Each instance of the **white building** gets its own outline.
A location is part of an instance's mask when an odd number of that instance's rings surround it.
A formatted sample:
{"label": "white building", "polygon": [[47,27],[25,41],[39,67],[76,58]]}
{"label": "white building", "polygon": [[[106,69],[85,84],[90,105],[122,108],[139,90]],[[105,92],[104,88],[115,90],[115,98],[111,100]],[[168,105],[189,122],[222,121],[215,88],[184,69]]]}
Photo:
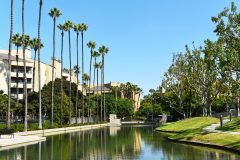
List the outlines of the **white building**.
{"label": "white building", "polygon": [[[11,55],[11,96],[15,98],[17,97],[17,69],[18,71],[18,75],[19,83],[18,81],[19,95],[19,99],[23,99],[23,90],[24,74],[23,51],[19,49],[18,58],[18,66],[17,63],[17,52],[16,50],[12,50]],[[31,50],[26,49],[25,58],[26,56],[26,68],[27,88],[28,92],[33,91],[34,88],[34,91],[38,92],[39,88],[38,87],[39,82],[38,77],[38,61],[35,61],[35,83],[33,87],[33,73],[34,61],[31,57]],[[8,66],[8,50],[0,50],[0,90],[3,90],[6,95],[8,92],[8,80],[7,76]],[[48,84],[51,80],[52,82],[52,65],[46,64],[42,62],[40,63],[41,67],[41,88],[46,84]],[[54,60],[55,69],[54,70],[54,79],[57,78],[61,78],[61,64],[58,60]],[[72,77],[72,82],[77,82],[77,80],[76,75],[75,75],[73,70],[71,71]],[[70,75],[67,73],[63,73],[63,77],[68,80],[70,79]],[[79,90],[81,90],[81,85],[79,85]]]}

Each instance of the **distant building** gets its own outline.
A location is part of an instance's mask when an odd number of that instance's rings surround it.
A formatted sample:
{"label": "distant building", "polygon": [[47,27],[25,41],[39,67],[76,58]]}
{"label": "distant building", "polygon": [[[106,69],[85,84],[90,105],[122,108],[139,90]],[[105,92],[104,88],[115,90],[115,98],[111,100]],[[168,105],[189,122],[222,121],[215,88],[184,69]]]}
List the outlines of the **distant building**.
{"label": "distant building", "polygon": [[[11,55],[11,75],[10,73],[11,79],[11,96],[14,98],[18,97],[17,96],[17,69],[18,71],[18,77],[19,99],[23,99],[23,94],[24,70],[23,55],[23,51],[19,49],[18,58],[18,66],[17,63],[17,52],[16,50],[12,50]],[[33,91],[33,90],[37,92],[39,91],[38,84],[39,86],[38,71],[38,61],[35,61],[35,83],[33,87],[33,73],[34,61],[31,57],[31,50],[27,49],[26,50],[26,68],[27,88],[28,92]],[[8,50],[0,50],[0,90],[3,90],[6,95],[8,92],[8,79],[7,75],[8,67]],[[46,64],[42,62],[40,62],[41,68],[41,90],[44,85],[49,83],[52,79],[52,65]],[[54,73],[54,79],[59,78],[61,78],[61,62],[57,60],[54,60],[54,66],[55,64]],[[76,75],[75,75],[73,70],[71,71],[72,77],[72,82],[77,82],[77,80]],[[64,71],[63,76],[66,80],[70,80],[70,74],[65,72]],[[81,85],[79,85],[79,90],[81,90]]]}

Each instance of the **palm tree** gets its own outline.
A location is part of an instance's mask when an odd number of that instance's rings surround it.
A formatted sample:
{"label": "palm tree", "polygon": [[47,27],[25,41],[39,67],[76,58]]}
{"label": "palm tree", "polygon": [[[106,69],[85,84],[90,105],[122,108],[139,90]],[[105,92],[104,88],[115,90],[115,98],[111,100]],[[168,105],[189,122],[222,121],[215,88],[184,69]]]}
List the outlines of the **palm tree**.
{"label": "palm tree", "polygon": [[60,121],[61,121],[60,123],[62,127],[62,123],[63,107],[63,49],[64,45],[63,41],[64,37],[64,31],[66,30],[66,26],[62,24],[59,24],[58,27],[60,31],[61,29],[61,105],[60,109],[61,107],[60,112],[61,112],[60,115]]}
{"label": "palm tree", "polygon": [[54,98],[54,72],[55,62],[54,64],[55,58],[55,38],[56,22],[56,18],[58,18],[61,14],[60,10],[56,9],[58,8],[54,8],[52,9],[51,9],[49,13],[48,13],[51,18],[52,16],[53,20],[53,55],[52,59],[53,57],[52,64],[52,92],[51,103],[52,101],[51,106],[51,124],[53,127],[53,115],[54,101],[53,96]]}
{"label": "palm tree", "polygon": [[[85,83],[84,86],[85,86],[85,89],[87,91],[88,89],[87,89],[87,85],[90,79],[90,76],[89,75],[85,73],[83,74],[83,79]],[[91,111],[89,110],[89,105],[88,105],[88,123],[89,123],[89,115],[90,115],[90,112],[89,111]],[[87,92],[86,92],[86,96],[87,96]],[[89,100],[90,101],[90,100]],[[89,104],[89,103],[88,104]]]}
{"label": "palm tree", "polygon": [[11,122],[10,118],[11,102],[11,76],[10,78],[11,72],[11,58],[12,42],[13,26],[13,0],[11,0],[11,9],[10,14],[11,12],[10,21],[10,30],[9,45],[8,60],[8,101],[7,116],[7,122],[6,120],[7,129],[10,129]]}
{"label": "palm tree", "polygon": [[39,124],[38,128],[41,129],[42,129],[42,108],[41,93],[41,71],[40,60],[40,56],[41,50],[40,52],[41,46],[41,42],[40,35],[41,27],[40,29],[41,25],[41,21],[42,5],[42,0],[40,0],[39,6],[39,10],[38,25],[38,43],[39,41],[38,46],[38,73],[39,87],[38,85],[39,93]]}
{"label": "palm tree", "polygon": [[[82,45],[82,84],[84,84],[84,76],[83,78],[84,72],[84,32],[87,30],[88,26],[86,24],[82,23],[83,24],[79,24],[79,29],[81,33]],[[82,116],[82,121],[83,123],[84,111],[84,96],[82,96],[82,106],[83,114],[82,112],[83,118]],[[82,88],[82,94],[83,92],[83,86]]]}
{"label": "palm tree", "polygon": [[[109,51],[109,48],[103,45],[102,47],[99,47],[99,52],[102,56],[102,75],[101,73],[102,77],[101,80],[102,78],[101,93],[104,86],[104,66],[105,68],[104,64],[105,66],[104,61],[105,53],[106,55]],[[103,103],[104,115],[104,121],[106,121],[106,115],[105,100],[105,91],[103,94],[104,98],[103,96],[104,99],[103,102],[104,104]]]}
{"label": "palm tree", "polygon": [[26,64],[26,59],[25,50],[28,46],[29,45],[30,37],[27,35],[23,35],[22,39],[23,51],[23,55],[24,71],[24,91],[25,107],[24,123],[24,130],[26,133],[27,129],[27,122],[28,124],[27,120],[28,116],[27,118],[28,114],[28,103],[27,99],[28,101],[27,96],[28,96],[27,93],[28,95],[27,90],[27,84],[26,71],[27,73]]}
{"label": "palm tree", "polygon": [[[30,40],[30,48],[34,50],[34,60],[33,75],[33,85],[32,86],[34,92],[35,90],[35,76],[36,62],[36,56],[38,48],[38,39],[36,38],[32,38],[34,39]],[[43,48],[44,47],[42,43],[40,44],[40,48]]]}
{"label": "palm tree", "polygon": [[79,65],[79,51],[78,42],[80,29],[80,25],[79,24],[75,24],[74,27],[74,32],[75,30],[77,37],[76,35],[76,40],[77,56],[77,65],[74,67],[77,78],[77,83],[76,98],[75,111],[76,113],[75,112],[76,116],[76,124],[77,122],[77,117],[78,101],[78,92],[79,78],[78,76],[80,72]]}
{"label": "palm tree", "polygon": [[22,45],[22,38],[18,33],[14,35],[13,35],[12,39],[12,43],[15,44],[16,48],[17,46],[17,53],[16,57],[17,65],[17,70],[16,75],[17,79],[16,84],[17,100],[16,107],[18,107],[19,101],[19,87],[18,89],[19,85],[19,76],[18,72],[19,62],[19,53],[18,55],[19,51],[19,47],[23,46]]}
{"label": "palm tree", "polygon": [[69,125],[71,121],[71,85],[72,77],[71,73],[72,75],[71,70],[72,70],[71,67],[71,28],[73,27],[73,23],[72,22],[68,20],[69,21],[66,21],[64,25],[65,25],[65,29],[68,33],[69,43],[69,59],[70,67],[69,65],[70,77],[70,82],[69,97]]}
{"label": "palm tree", "polygon": [[[97,57],[101,56],[100,55],[99,52],[95,51],[93,53],[94,61],[94,65],[98,62],[96,62]],[[95,88],[95,83],[96,73],[96,69],[94,66],[94,73],[93,85]]]}
{"label": "palm tree", "polygon": [[[97,93],[98,91],[99,85],[98,84],[98,80],[99,78],[98,77],[99,73],[98,75],[99,71],[99,70],[101,66],[101,62],[97,63],[97,61],[94,65],[94,69],[95,67],[97,74],[96,72],[97,78]],[[97,104],[96,108],[97,106],[98,120],[100,119],[99,116],[100,114],[99,113],[98,100],[98,92],[97,95]]]}

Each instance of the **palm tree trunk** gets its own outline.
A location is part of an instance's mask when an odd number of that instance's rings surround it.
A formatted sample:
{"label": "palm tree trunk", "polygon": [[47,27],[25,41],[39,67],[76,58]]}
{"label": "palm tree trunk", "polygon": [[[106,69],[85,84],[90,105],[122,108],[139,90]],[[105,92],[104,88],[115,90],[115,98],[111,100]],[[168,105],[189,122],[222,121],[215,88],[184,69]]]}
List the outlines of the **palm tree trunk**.
{"label": "palm tree trunk", "polygon": [[[83,88],[84,82],[84,76],[83,78],[84,72],[84,50],[83,45],[84,47],[83,42],[84,44],[83,40],[84,42],[83,36],[83,32],[81,32],[82,44],[82,95],[83,93],[84,88],[83,90],[84,86]],[[83,124],[84,116],[84,94],[82,97],[82,113],[83,111],[82,116],[82,122]]]}
{"label": "palm tree trunk", "polygon": [[[96,73],[96,68],[94,66],[94,74],[93,85],[93,89],[95,87],[95,83]],[[94,62],[95,60],[94,64],[96,64],[96,57],[95,59]]]}
{"label": "palm tree trunk", "polygon": [[60,107],[61,112],[60,116],[61,126],[62,126],[63,110],[63,45],[64,31],[62,31],[61,36],[62,37],[61,42],[61,109]]}
{"label": "palm tree trunk", "polygon": [[36,62],[36,49],[34,52],[34,61],[33,74],[33,83],[32,88],[34,93],[35,90],[34,87],[35,89],[35,76]]}
{"label": "palm tree trunk", "polygon": [[92,62],[92,55],[93,53],[92,48],[90,52],[91,52],[90,64],[90,68],[89,75],[90,76],[89,83],[89,98],[88,96],[89,100],[89,105],[88,112],[89,114],[88,117],[89,115],[88,122],[90,117],[91,117],[91,114],[89,110],[90,108],[90,90],[91,80],[91,76]]}
{"label": "palm tree trunk", "polygon": [[[106,121],[106,113],[105,100],[105,91],[103,94],[104,98],[103,96],[104,99],[103,102],[104,104],[103,103],[104,115],[104,121]],[[104,55],[103,57],[103,88],[104,86]]]}
{"label": "palm tree trunk", "polygon": [[100,118],[99,117],[100,113],[99,115],[99,108],[98,103],[99,105],[98,100],[98,87],[99,89],[98,80],[98,75],[99,71],[97,67],[97,109],[98,121],[98,123]]}
{"label": "palm tree trunk", "polygon": [[39,8],[39,12],[38,27],[38,73],[39,87],[38,85],[39,91],[39,124],[38,128],[41,129],[42,129],[42,108],[41,93],[41,73],[40,58],[40,43],[41,45],[40,34],[41,21],[42,5],[42,0],[40,0]]}
{"label": "palm tree trunk", "polygon": [[8,61],[8,102],[7,115],[7,119],[6,124],[8,129],[10,129],[11,122],[10,118],[11,102],[11,55],[12,45],[12,41],[13,25],[13,0],[11,0],[11,11],[10,26],[10,31],[9,46]]}
{"label": "palm tree trunk", "polygon": [[76,118],[76,124],[77,122],[77,115],[78,111],[77,113],[78,107],[78,91],[79,79],[79,75],[78,77],[79,73],[79,60],[78,62],[79,58],[79,49],[78,44],[79,32],[77,32],[76,46],[77,48],[77,84],[76,97],[76,101],[75,112],[76,116],[75,114]]}
{"label": "palm tree trunk", "polygon": [[17,78],[16,84],[16,88],[17,92],[16,90],[17,94],[17,101],[16,106],[18,109],[19,101],[19,72],[18,74],[19,70],[18,72],[19,66],[19,56],[18,51],[19,53],[19,48],[17,45],[17,53],[16,57],[17,65],[17,70],[16,74]]}
{"label": "palm tree trunk", "polygon": [[69,82],[70,86],[69,93],[69,99],[70,97],[69,102],[69,126],[71,123],[71,87],[72,77],[71,72],[72,74],[71,61],[71,39],[70,30],[68,31],[69,43],[69,55],[70,69],[70,84]]}
{"label": "palm tree trunk", "polygon": [[53,22],[54,20],[53,31],[53,55],[52,59],[53,57],[52,62],[52,88],[51,103],[52,101],[51,106],[51,126],[53,126],[53,118],[54,114],[53,116],[54,112],[53,114],[54,102],[54,72],[55,62],[54,64],[55,58],[55,33],[56,23],[56,19],[54,16]]}
{"label": "palm tree trunk", "polygon": [[100,113],[101,117],[100,115],[101,119],[100,117],[101,121],[103,121],[103,114],[102,116],[103,109],[102,111],[103,105],[103,95],[102,97],[103,93],[103,69],[101,66],[101,102]]}
{"label": "palm tree trunk", "polygon": [[28,106],[27,102],[28,104],[27,99],[27,85],[26,70],[26,57],[25,52],[27,45],[26,47],[24,35],[25,34],[24,21],[24,1],[26,0],[22,0],[22,29],[23,45],[23,54],[24,70],[24,86],[23,84],[24,90],[25,109],[24,122],[24,131],[27,131],[27,125],[28,107],[27,104]]}

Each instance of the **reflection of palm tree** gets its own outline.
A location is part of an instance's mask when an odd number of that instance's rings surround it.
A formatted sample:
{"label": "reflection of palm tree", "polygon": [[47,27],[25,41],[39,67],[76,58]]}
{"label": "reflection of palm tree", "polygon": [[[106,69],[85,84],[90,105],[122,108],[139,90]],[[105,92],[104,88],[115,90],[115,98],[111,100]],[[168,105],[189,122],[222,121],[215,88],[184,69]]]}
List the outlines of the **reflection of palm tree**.
{"label": "reflection of palm tree", "polygon": [[68,31],[69,50],[69,60],[70,64],[69,68],[70,66],[69,72],[70,70],[70,82],[69,97],[69,125],[71,121],[71,85],[72,77],[71,73],[72,75],[71,70],[71,39],[70,35],[71,36],[70,32],[73,25],[73,24],[72,22],[68,20],[69,21],[65,22],[65,27],[66,31]]}
{"label": "reflection of palm tree", "polygon": [[56,22],[56,18],[58,18],[61,14],[60,10],[56,9],[58,8],[54,8],[50,10],[49,15],[49,16],[53,18],[53,23],[54,21],[53,26],[53,55],[52,60],[53,58],[52,63],[52,87],[51,102],[51,126],[53,126],[53,116],[54,112],[53,114],[54,102],[54,97],[53,99],[54,95],[54,72],[55,62],[54,64],[55,58],[55,38]]}
{"label": "reflection of palm tree", "polygon": [[63,107],[63,70],[64,72],[63,65],[63,50],[64,42],[63,44],[64,35],[65,25],[59,24],[58,27],[60,31],[61,29],[61,102],[60,113],[61,111],[60,116],[61,125],[62,127],[62,123]]}
{"label": "reflection of palm tree", "polygon": [[19,66],[19,53],[18,55],[19,51],[19,47],[23,46],[22,45],[22,38],[18,33],[14,35],[13,35],[12,39],[12,43],[14,43],[17,48],[16,60],[17,62],[17,70],[16,75],[17,79],[16,82],[17,102],[16,106],[18,109],[19,99],[19,73],[18,75],[19,70],[18,72]]}
{"label": "reflection of palm tree", "polygon": [[10,118],[11,102],[11,80],[10,76],[11,72],[11,58],[12,42],[13,26],[13,0],[11,0],[11,9],[10,13],[11,11],[10,22],[10,31],[9,46],[8,61],[8,102],[7,117],[7,128],[10,129],[10,125],[11,123]]}
{"label": "reflection of palm tree", "polygon": [[[33,75],[33,86],[32,84],[33,91],[35,91],[34,87],[35,89],[35,75],[36,61],[36,55],[38,48],[38,39],[36,38],[32,38],[34,39],[30,40],[30,46],[32,50],[33,48],[34,52],[34,60]],[[40,44],[40,48],[44,47],[42,43]]]}

